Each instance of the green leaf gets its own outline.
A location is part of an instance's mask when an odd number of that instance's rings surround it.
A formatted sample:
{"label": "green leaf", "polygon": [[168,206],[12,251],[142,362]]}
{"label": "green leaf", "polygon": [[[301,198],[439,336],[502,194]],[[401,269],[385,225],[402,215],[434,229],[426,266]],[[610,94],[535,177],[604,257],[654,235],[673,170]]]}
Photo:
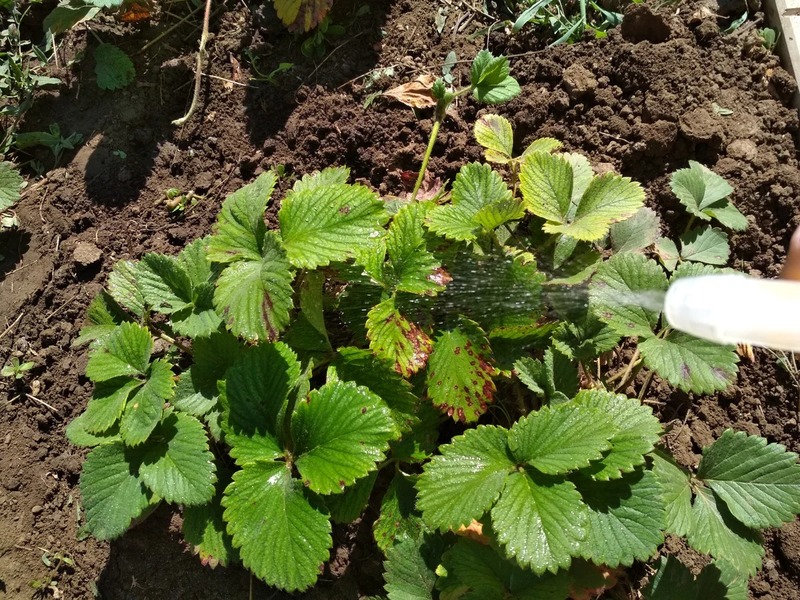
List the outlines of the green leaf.
{"label": "green leaf", "polygon": [[507,477],[504,489],[491,512],[492,524],[499,542],[503,545],[508,556],[515,558],[520,565],[530,568],[535,574],[541,574],[546,570],[554,573],[560,568],[568,568],[574,555],[578,553],[585,532],[584,527],[587,511],[574,484],[559,478],[543,475],[527,467],[523,472],[516,471]]}
{"label": "green leaf", "polygon": [[408,540],[387,549],[386,553],[387,559],[384,563],[384,576],[386,583],[385,587],[389,600],[434,600],[433,591],[437,577],[434,569],[438,561],[431,560],[430,553],[418,540]]}
{"label": "green leaf", "polygon": [[656,240],[654,249],[660,261],[668,271],[672,271],[675,269],[680,256],[677,246],[671,239],[661,237]]}
{"label": "green leaf", "polygon": [[147,304],[157,311],[169,315],[188,306],[192,301],[192,284],[187,273],[175,258],[160,254],[145,254],[139,264],[138,275],[139,287]]}
{"label": "green leaf", "polygon": [[408,540],[417,540],[428,530],[424,523],[421,513],[415,509],[417,495],[414,487],[417,477],[406,475],[398,471],[394,476],[381,501],[379,517],[373,524],[373,535],[378,546],[384,553],[395,544]]}
{"label": "green leaf", "polygon": [[723,225],[736,230],[744,230],[747,226],[747,220],[727,198],[733,192],[733,188],[721,177],[699,163],[689,160],[690,168],[676,171],[671,177],[671,189],[690,213],[704,220],[709,220],[713,217],[720,221]]}
{"label": "green leaf", "polygon": [[616,479],[644,464],[646,455],[650,454],[661,435],[662,429],[658,418],[654,416],[651,408],[623,395],[597,390],[581,390],[574,399],[575,406],[591,408],[606,416],[616,430],[610,440],[612,449],[583,472],[596,480]]}
{"label": "green leaf", "polygon": [[485,148],[485,157],[488,162],[506,164],[512,159],[513,151],[513,132],[511,124],[508,120],[501,116],[493,114],[486,114],[479,118],[474,127],[474,134],[478,143]]}
{"label": "green leaf", "polygon": [[225,268],[219,278],[214,296],[214,305],[234,334],[251,341],[276,341],[281,331],[289,324],[292,302],[292,289],[293,273],[275,233],[269,231],[262,240],[263,257],[258,260],[249,260],[239,261]]}
{"label": "green leaf", "polygon": [[208,256],[209,260],[220,263],[227,263],[239,260],[248,260],[259,261],[263,256],[263,245],[267,230],[264,221],[264,212],[272,194],[276,183],[276,177],[270,170],[259,176],[256,180],[232,193],[225,201],[214,228],[214,235],[209,239]]}
{"label": "green leaf", "polygon": [[610,440],[617,430],[604,414],[585,405],[564,404],[554,408],[546,406],[518,420],[509,431],[508,444],[515,458],[534,467],[542,473],[551,475],[564,474],[579,468],[588,466],[591,461],[600,459],[605,451],[611,448]]}
{"label": "green leaf", "polygon": [[642,250],[654,244],[659,237],[661,223],[657,213],[650,208],[642,207],[631,217],[623,221],[615,223],[610,227],[610,232],[611,245],[616,253],[633,252]]}
{"label": "green leaf", "polygon": [[452,280],[444,291],[437,297],[448,314],[462,315],[476,322],[486,331],[493,335],[495,329],[534,326],[543,314],[542,289],[546,276],[538,270],[536,262],[523,255],[515,257],[491,255],[481,256],[466,252],[457,254],[450,265]]}
{"label": "green leaf", "polygon": [[673,600],[677,598],[684,600],[744,600],[748,598],[746,579],[732,572],[732,567],[725,561],[715,561],[705,566],[696,580],[690,570],[676,558],[672,556],[661,556],[658,570],[651,580],[644,593],[646,600]]}
{"label": "green leaf", "polygon": [[344,261],[354,256],[357,250],[369,248],[374,238],[383,234],[382,227],[389,218],[381,202],[371,190],[359,185],[334,184],[312,188],[304,188],[287,196],[284,200],[278,215],[283,245],[290,263],[295,267],[311,269],[327,265],[334,261]]}
{"label": "green leaf", "polygon": [[147,379],[143,385],[136,389],[125,405],[120,424],[120,431],[122,438],[128,446],[135,446],[145,441],[161,419],[164,403],[171,399],[174,393],[175,384],[170,363],[161,359],[152,363],[147,373]]}
{"label": "green leaf", "polygon": [[392,364],[377,357],[367,350],[346,347],[339,348],[338,357],[331,363],[338,378],[344,381],[352,381],[359,385],[367,388],[382,399],[389,408],[398,430],[405,431],[409,429],[420,419],[416,416],[418,400],[412,392],[411,385],[392,369]]}
{"label": "green leaf", "polygon": [[731,274],[737,274],[738,272],[732,269],[715,267],[710,265],[696,262],[684,262],[679,265],[670,276],[670,284],[681,278],[686,277],[695,277],[709,275],[714,275],[726,273]]}
{"label": "green leaf", "polygon": [[734,432],[728,428],[717,441],[704,449],[697,476],[707,484],[725,503],[733,516],[750,528],[778,527],[784,523],[791,522],[800,511],[800,465],[797,461],[797,454],[788,451],[780,444],[768,444],[766,439],[758,436],[749,436],[743,432]]}
{"label": "green leaf", "polygon": [[704,212],[717,220],[724,226],[737,231],[744,231],[749,225],[747,218],[728,200],[707,208]]}
{"label": "green leaf", "polygon": [[496,104],[511,100],[520,93],[520,87],[516,80],[509,75],[510,71],[507,57],[495,57],[486,50],[482,50],[476,56],[471,67],[471,83],[476,100],[489,104]]}
{"label": "green leaf", "polygon": [[279,441],[282,419],[288,396],[300,377],[301,370],[295,354],[284,344],[279,342],[255,347],[247,352],[227,371],[225,392],[221,399],[223,407],[222,427],[225,432],[227,443],[231,445],[231,453],[240,467],[259,460],[271,460],[283,454],[283,449]]}
{"label": "green leaf", "polygon": [[394,297],[390,297],[375,305],[369,312],[367,316],[367,336],[370,342],[370,348],[380,358],[391,362],[397,372],[407,377],[418,371],[426,365],[430,354],[433,348],[433,343],[427,333],[416,324],[410,321],[399,312],[396,306]]}
{"label": "green leaf", "polygon": [[[455,596],[464,600],[503,600],[507,599],[520,600],[562,600],[568,596],[570,580],[565,570],[555,575],[547,574],[537,576],[500,556],[496,550],[468,539],[461,538],[442,558],[442,563],[447,571],[446,589],[453,589],[455,593],[464,594]],[[444,597],[445,589],[440,597]]]}
{"label": "green leaf", "polygon": [[138,284],[138,263],[130,261],[122,260],[115,264],[109,276],[108,283],[108,291],[114,300],[137,316],[142,317],[145,311],[145,302]]}
{"label": "green leaf", "polygon": [[249,465],[234,474],[233,481],[226,489],[222,504],[225,508],[224,517],[235,546],[239,551],[243,564],[266,583],[288,591],[304,590],[316,582],[321,566],[329,558],[329,549],[332,544],[330,523],[326,514],[308,502],[302,483],[292,478],[286,463],[270,462],[258,462]]}
{"label": "green leaf", "polygon": [[548,404],[553,405],[565,402],[578,391],[578,372],[572,360],[560,351],[554,348],[549,348],[545,351],[543,362],[527,357],[523,357],[514,363],[514,368],[521,381],[535,393],[543,397]]}
{"label": "green leaf", "polygon": [[136,75],[133,63],[126,53],[112,44],[102,43],[94,51],[95,67],[95,72],[98,87],[105,90],[115,90],[123,88],[132,82]]}
{"label": "green leaf", "polygon": [[492,426],[478,426],[453,439],[450,444],[440,447],[441,454],[426,465],[417,483],[419,498],[417,505],[422,512],[426,523],[443,531],[457,528],[481,517],[497,500],[509,474],[517,467],[507,444],[507,430]]}
{"label": "green leaf", "polygon": [[760,567],[764,553],[763,541],[758,532],[747,528],[734,518],[725,506],[712,491],[704,487],[699,487],[693,506],[693,528],[687,533],[687,540],[694,549],[700,552],[710,554],[715,558],[729,560],[740,573],[745,573],[749,576],[754,575]]}
{"label": "green leaf", "polygon": [[586,175],[590,173],[578,158],[569,156],[558,156],[540,152],[528,155],[523,164],[520,175],[521,188],[526,207],[535,214],[545,219],[544,231],[552,234],[561,233],[580,240],[591,241],[598,240],[607,234],[611,223],[629,218],[643,205],[644,193],[639,184],[613,173],[609,173],[591,178],[586,189],[582,191]]}
{"label": "green leaf", "polygon": [[93,391],[93,396],[82,416],[84,425],[89,432],[96,433],[104,432],[114,425],[122,415],[131,392],[143,385],[142,381],[128,377],[118,377],[97,383]]}
{"label": "green leaf", "polygon": [[42,27],[45,33],[49,32],[55,35],[63,33],[71,29],[80,22],[91,20],[100,12],[100,8],[87,3],[87,4],[74,7],[67,4],[59,4],[45,17],[42,23]]}
{"label": "green leaf", "polygon": [[94,383],[125,376],[144,375],[148,368],[150,356],[152,349],[152,337],[147,329],[135,323],[124,323],[104,339],[102,344],[93,350],[86,368],[86,374]]}
{"label": "green leaf", "polygon": [[70,422],[65,431],[67,439],[74,445],[84,447],[94,447],[103,444],[119,440],[119,433],[117,427],[112,427],[102,433],[98,434],[90,432],[87,426],[84,412]]}
{"label": "green leaf", "polygon": [[590,285],[590,304],[594,313],[617,333],[624,336],[651,338],[659,320],[659,310],[646,305],[654,292],[667,291],[667,279],[662,269],[653,261],[638,253],[626,253],[616,255],[600,265]]}
{"label": "green leaf", "polygon": [[738,358],[733,347],[720,345],[672,330],[664,338],[652,337],[640,343],[639,348],[646,366],[655,371],[672,385],[680,389],[697,393],[710,393],[714,391],[727,389],[736,379]]}
{"label": "green leaf", "polygon": [[545,137],[536,139],[523,151],[522,158],[532,153],[541,152],[551,153],[561,148],[562,144],[560,141],[553,138],[549,138]]}
{"label": "green leaf", "polygon": [[102,339],[114,331],[118,325],[131,319],[113,298],[103,289],[93,300],[87,310],[87,320],[89,324],[81,328],[79,337],[72,342],[71,346],[74,348],[79,347],[89,342]]}
{"label": "green leaf", "polygon": [[[498,173],[492,170],[490,166],[477,163],[469,163],[461,168],[454,181],[452,193],[452,203],[435,207],[429,211],[427,221],[430,230],[449,239],[461,241],[475,240],[484,228],[479,221],[480,211],[494,205],[496,210],[500,203],[510,203],[512,199],[511,192]],[[511,210],[507,215],[513,218],[515,211]],[[486,214],[482,213],[481,220],[486,221]]]}
{"label": "green leaf", "polygon": [[14,205],[20,199],[20,192],[26,183],[12,163],[8,162],[0,162],[0,213]]}
{"label": "green leaf", "polygon": [[216,480],[214,458],[208,448],[208,440],[202,424],[192,416],[173,412],[165,417],[154,431],[150,442],[145,449],[142,456],[142,463],[139,469],[140,478],[156,495],[169,502],[191,505],[199,505],[210,501],[214,494],[214,484]]}
{"label": "green leaf", "polygon": [[331,515],[331,519],[335,522],[343,524],[348,524],[356,520],[366,509],[378,475],[378,471],[374,471],[356,482],[342,493],[334,495],[330,495],[325,498],[325,503]]}
{"label": "green leaf", "polygon": [[350,382],[340,382],[327,383],[318,390],[313,390],[305,401],[299,402],[292,417],[291,428],[294,444],[295,464],[306,486],[320,494],[341,493],[346,487],[376,469],[376,463],[384,458],[389,439],[396,437],[394,425],[388,409],[381,399],[367,389]]}
{"label": "green leaf", "polygon": [[135,467],[130,462],[126,454],[125,448],[121,442],[111,442],[97,447],[90,452],[84,463],[80,478],[80,487],[85,511],[86,527],[97,539],[112,539],[120,536],[127,530],[133,519],[137,518],[149,505],[151,496],[136,473]]}
{"label": "green leaf", "polygon": [[709,227],[704,229],[696,228],[680,237],[681,245],[680,256],[682,260],[698,262],[715,265],[723,265],[727,262],[730,252],[727,234],[716,228]]}
{"label": "green leaf", "polygon": [[665,531],[684,538],[693,529],[692,497],[692,490],[689,475],[686,471],[676,464],[671,457],[657,451],[652,455],[653,471],[658,479],[663,491],[662,496],[666,510]]}
{"label": "green leaf", "polygon": [[445,288],[439,282],[440,262],[428,250],[423,223],[432,203],[416,203],[403,206],[393,219],[386,238],[386,247],[389,259],[388,278],[396,290],[414,294],[433,295]]}
{"label": "green leaf", "polygon": [[496,388],[492,377],[498,373],[491,363],[491,353],[484,333],[475,323],[465,320],[460,327],[442,333],[435,341],[429,363],[427,378],[427,390],[433,405],[456,420],[463,422],[473,422],[486,412],[488,405],[493,402]]}
{"label": "green leaf", "polygon": [[602,564],[612,568],[622,565],[630,567],[635,559],[645,561],[653,556],[665,539],[662,531],[665,514],[664,502],[661,498],[662,490],[657,478],[652,472],[640,470],[626,475],[620,479],[602,482],[580,481],[578,487],[589,509],[586,524],[586,536],[582,542],[580,555],[596,564]]}
{"label": "green leaf", "polygon": [[332,185],[337,185],[346,184],[350,175],[350,169],[346,167],[327,167],[320,172],[316,172],[309,174],[304,174],[301,179],[297,180],[294,184],[291,193],[317,189],[326,187]]}

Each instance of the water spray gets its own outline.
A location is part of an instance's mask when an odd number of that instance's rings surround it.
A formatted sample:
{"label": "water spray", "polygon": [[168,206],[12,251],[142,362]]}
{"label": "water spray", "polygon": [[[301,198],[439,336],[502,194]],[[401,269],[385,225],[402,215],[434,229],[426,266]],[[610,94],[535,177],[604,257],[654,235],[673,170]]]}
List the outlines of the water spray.
{"label": "water spray", "polygon": [[682,278],[670,285],[664,300],[664,313],[670,326],[681,331],[721,344],[747,343],[756,346],[786,351],[800,352],[800,282],[781,279],[772,280],[756,278],[738,274],[725,274]]}

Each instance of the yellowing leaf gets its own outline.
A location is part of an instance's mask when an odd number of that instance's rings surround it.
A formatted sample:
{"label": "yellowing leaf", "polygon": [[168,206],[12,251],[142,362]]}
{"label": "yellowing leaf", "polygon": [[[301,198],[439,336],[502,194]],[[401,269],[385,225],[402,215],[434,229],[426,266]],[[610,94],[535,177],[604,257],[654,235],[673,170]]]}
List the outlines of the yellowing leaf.
{"label": "yellowing leaf", "polygon": [[435,80],[435,76],[428,74],[422,74],[413,81],[403,84],[384,92],[384,95],[395,99],[412,108],[428,108],[435,107],[437,103],[431,92],[431,88]]}
{"label": "yellowing leaf", "polygon": [[328,13],[332,5],[333,0],[274,0],[274,6],[278,17],[290,31],[301,31],[308,32],[319,24],[325,17]]}

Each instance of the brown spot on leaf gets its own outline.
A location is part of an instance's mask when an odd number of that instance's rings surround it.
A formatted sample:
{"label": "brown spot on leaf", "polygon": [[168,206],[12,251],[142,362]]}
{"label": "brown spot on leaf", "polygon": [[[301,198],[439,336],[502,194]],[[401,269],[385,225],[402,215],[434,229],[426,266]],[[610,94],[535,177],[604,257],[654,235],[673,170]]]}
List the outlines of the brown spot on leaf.
{"label": "brown spot on leaf", "polygon": [[450,283],[453,279],[451,275],[443,268],[439,267],[426,277],[427,279],[440,286],[445,286]]}
{"label": "brown spot on leaf", "polygon": [[340,214],[347,215],[349,214],[351,210],[349,206],[347,205],[343,205],[345,206],[340,207],[339,211],[338,211]]}

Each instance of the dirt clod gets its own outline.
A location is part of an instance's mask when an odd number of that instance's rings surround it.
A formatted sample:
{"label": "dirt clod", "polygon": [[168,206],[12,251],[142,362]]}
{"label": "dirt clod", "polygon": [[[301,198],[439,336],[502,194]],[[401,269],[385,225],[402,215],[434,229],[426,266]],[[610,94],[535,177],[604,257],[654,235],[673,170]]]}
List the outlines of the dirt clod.
{"label": "dirt clod", "polygon": [[622,36],[627,40],[635,43],[645,41],[653,43],[661,43],[668,40],[671,33],[670,28],[662,14],[654,14],[648,6],[643,4],[632,4],[626,9],[621,27]]}
{"label": "dirt clod", "polygon": [[85,267],[92,265],[99,261],[102,256],[102,251],[94,244],[90,242],[78,242],[73,252],[73,260],[79,265]]}
{"label": "dirt clod", "polygon": [[563,85],[568,94],[571,98],[576,99],[593,92],[597,88],[598,84],[597,80],[590,70],[579,64],[573,64],[566,68],[563,75]]}

